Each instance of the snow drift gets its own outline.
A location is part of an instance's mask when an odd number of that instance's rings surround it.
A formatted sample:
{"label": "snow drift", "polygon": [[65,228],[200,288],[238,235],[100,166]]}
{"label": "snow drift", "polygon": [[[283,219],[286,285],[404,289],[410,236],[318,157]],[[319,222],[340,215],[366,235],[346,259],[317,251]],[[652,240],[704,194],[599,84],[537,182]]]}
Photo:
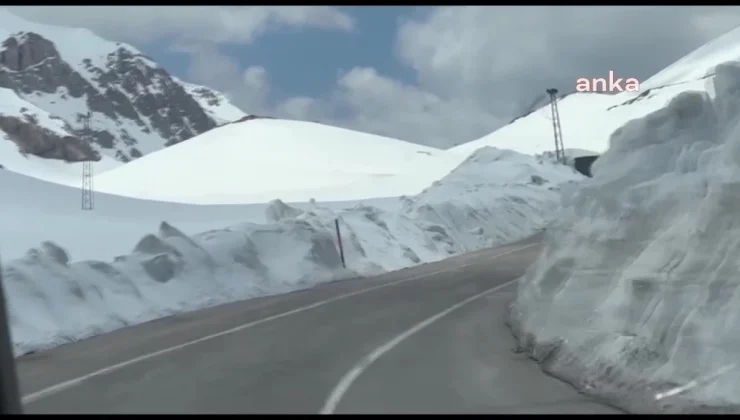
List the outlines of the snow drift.
{"label": "snow drift", "polygon": [[[461,252],[524,238],[539,230],[549,219],[558,201],[560,186],[583,178],[570,168],[507,151],[485,148],[478,151],[448,175],[416,196],[400,198],[395,210],[385,210],[364,203],[341,211],[311,202],[301,209],[274,200],[265,209],[266,224],[241,223],[188,236],[171,223],[162,222],[157,232],[141,238],[130,253],[106,260],[88,260],[73,262],[72,256],[56,243],[44,242],[22,257],[7,261],[4,267],[16,353],[23,353],[52,346],[168,315],[237,300],[291,291],[334,279],[375,274],[441,259]],[[340,220],[347,267],[343,269],[334,240],[334,219]]]}
{"label": "snow drift", "polygon": [[703,410],[738,409],[740,398],[740,377],[736,368],[740,355],[740,124],[740,64],[730,62],[717,67],[712,81],[715,98],[705,92],[684,92],[662,109],[627,124],[610,137],[611,148],[593,164],[594,178],[582,183],[575,192],[563,195],[562,211],[547,229],[544,251],[520,283],[517,299],[511,309],[511,323],[522,347],[543,363],[546,370],[569,381],[581,389],[606,398],[631,411],[693,412]]}

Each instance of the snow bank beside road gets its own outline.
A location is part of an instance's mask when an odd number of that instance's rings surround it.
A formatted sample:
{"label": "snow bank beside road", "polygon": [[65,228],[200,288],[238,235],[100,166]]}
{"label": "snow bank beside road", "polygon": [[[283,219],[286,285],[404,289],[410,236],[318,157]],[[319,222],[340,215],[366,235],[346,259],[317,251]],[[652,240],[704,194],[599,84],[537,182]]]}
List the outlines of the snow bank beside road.
{"label": "snow bank beside road", "polygon": [[11,261],[5,268],[4,278],[10,306],[12,329],[17,352],[21,353],[70,341],[176,313],[194,310],[224,302],[270,294],[286,292],[347,275],[342,269],[330,233],[309,218],[268,225],[245,224],[228,229],[211,231],[189,237],[166,223],[162,223],[157,234],[143,237],[129,255],[117,257],[112,262],[86,261],[71,263],[64,250],[50,242],[30,251],[26,257]]}
{"label": "snow bank beside road", "polygon": [[[594,163],[594,178],[583,182],[577,192],[564,196],[563,208],[555,223],[548,228],[544,252],[524,277],[510,315],[521,346],[543,361],[545,369],[585,390],[605,397],[632,411],[692,411],[722,407],[737,407],[740,402],[740,370],[735,369],[705,381],[706,377],[738,364],[740,351],[740,127],[740,64],[730,63],[717,67],[713,82],[716,98],[700,92],[686,92],[673,99],[664,109],[628,123],[611,136],[611,148]],[[657,393],[689,385],[681,394],[655,399]]]}
{"label": "snow bank beside road", "polygon": [[[276,200],[266,207],[266,224],[243,223],[190,236],[184,234],[175,226],[162,222],[157,233],[141,237],[131,253],[104,261],[74,261],[61,246],[47,242],[29,251],[24,257],[7,261],[4,266],[14,340],[17,354],[45,348],[164,316],[237,300],[292,291],[335,279],[376,274],[441,259],[465,251],[524,238],[541,228],[558,202],[558,184],[583,178],[570,168],[491,148],[484,148],[477,152],[450,174],[417,196],[402,198],[401,211],[390,211],[362,204],[340,211],[313,204],[299,210]],[[348,268],[343,269],[335,243],[334,221],[339,218]]]}
{"label": "snow bank beside road", "polygon": [[562,187],[583,179],[574,169],[508,150],[485,147],[476,151],[448,175],[407,202],[403,212],[413,219],[447,227],[453,239],[455,252],[467,251],[512,241],[526,236],[545,225],[554,215]]}

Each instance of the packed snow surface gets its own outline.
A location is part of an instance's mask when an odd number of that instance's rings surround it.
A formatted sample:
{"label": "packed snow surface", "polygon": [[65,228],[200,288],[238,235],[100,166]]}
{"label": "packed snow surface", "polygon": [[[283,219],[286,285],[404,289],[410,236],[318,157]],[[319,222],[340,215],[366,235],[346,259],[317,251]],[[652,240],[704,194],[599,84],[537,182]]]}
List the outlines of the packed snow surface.
{"label": "packed snow surface", "polygon": [[[40,180],[66,185],[79,187],[82,181],[83,163],[79,162],[70,163],[54,159],[47,159],[28,154],[24,155],[19,153],[17,145],[8,139],[6,134],[0,131],[0,166],[7,171],[34,177]],[[101,160],[92,164],[93,173],[98,173],[115,168],[122,163],[106,156],[103,156]],[[6,175],[2,171],[0,175]]]}
{"label": "packed snow surface", "polygon": [[[200,206],[136,199],[94,192],[94,211],[81,211],[81,189],[45,182],[8,171],[0,170],[0,188],[14,198],[10,200],[4,200],[0,209],[0,250],[3,260],[20,257],[29,249],[44,241],[49,241],[64,245],[65,250],[77,259],[106,259],[129,252],[133,244],[164,220],[175,225],[186,234],[190,235],[244,221],[267,223],[264,213],[267,204]],[[362,201],[391,211],[400,207],[396,199],[370,200]],[[353,203],[332,202],[323,204],[332,209],[345,207]],[[294,204],[305,209],[308,204]]]}
{"label": "packed snow surface", "polygon": [[593,165],[594,178],[584,182],[572,193],[564,194],[561,214],[547,229],[544,252],[522,280],[511,318],[522,345],[544,361],[547,369],[587,391],[605,396],[633,411],[696,411],[702,403],[711,408],[740,405],[740,240],[740,64],[728,63],[718,66],[711,81],[715,97],[701,91],[680,93],[664,108],[627,124],[612,135],[610,148]]}
{"label": "packed snow surface", "polygon": [[[304,203],[292,206],[275,199],[267,205],[211,206],[153,202],[97,193],[95,212],[80,212],[78,190],[7,172],[0,179],[0,186],[10,191],[17,189],[19,201],[0,206],[0,242],[4,255],[4,279],[7,288],[16,353],[22,353],[63,343],[167,315],[236,300],[296,290],[329,280],[379,273],[442,259],[461,252],[525,238],[539,230],[551,217],[559,199],[560,189],[584,178],[568,167],[503,150],[481,148],[448,174],[415,196],[347,203]],[[342,268],[335,241],[334,220],[339,219],[348,269]]]}
{"label": "packed snow surface", "polygon": [[96,178],[96,188],[101,191],[125,196],[197,204],[233,204],[266,202],[277,196],[287,201],[307,201],[312,198],[322,201],[353,200],[375,197],[390,197],[417,193],[434,181],[445,175],[467,156],[447,154],[441,150],[393,139],[311,122],[271,119],[255,119],[225,125],[102,174]]}

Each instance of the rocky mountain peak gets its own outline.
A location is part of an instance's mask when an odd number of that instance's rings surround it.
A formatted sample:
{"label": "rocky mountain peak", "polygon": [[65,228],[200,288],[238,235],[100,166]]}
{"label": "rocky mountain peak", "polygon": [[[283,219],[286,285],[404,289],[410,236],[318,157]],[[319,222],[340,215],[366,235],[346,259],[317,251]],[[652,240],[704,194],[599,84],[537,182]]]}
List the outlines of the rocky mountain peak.
{"label": "rocky mountain peak", "polygon": [[[28,26],[42,29],[14,32],[0,44],[0,88],[10,89],[24,101],[62,121],[67,136],[43,127],[24,127],[35,123],[23,116],[30,115],[24,111],[0,120],[0,130],[7,128],[6,137],[17,143],[22,151],[48,158],[67,160],[99,160],[102,153],[125,163],[161,148],[181,142],[216,127],[220,123],[246,115],[229,104],[230,112],[228,118],[219,118],[217,107],[222,107],[226,101],[223,95],[204,87],[184,83],[175,78],[150,58],[125,44],[107,42],[89,32],[95,52],[85,59],[85,46],[57,45],[49,34],[56,34],[68,28],[55,28],[44,33],[43,26],[29,22]],[[90,130],[85,129],[83,119],[90,112]],[[77,29],[68,29],[75,32],[71,39],[79,40],[81,35]],[[14,26],[23,25],[15,21]]]}
{"label": "rocky mountain peak", "polygon": [[2,51],[0,51],[0,64],[10,70],[15,71],[23,71],[40,63],[47,58],[52,58],[59,59],[60,56],[53,43],[34,33],[19,33],[18,36],[14,36],[7,39],[2,43]]}

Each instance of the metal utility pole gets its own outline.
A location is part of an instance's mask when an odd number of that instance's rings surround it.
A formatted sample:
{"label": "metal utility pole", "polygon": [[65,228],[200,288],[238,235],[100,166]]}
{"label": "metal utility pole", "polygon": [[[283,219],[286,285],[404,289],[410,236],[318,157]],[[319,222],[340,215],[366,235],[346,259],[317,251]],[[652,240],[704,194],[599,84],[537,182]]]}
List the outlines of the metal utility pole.
{"label": "metal utility pole", "polygon": [[335,225],[338,243],[340,253],[341,263],[342,261],[343,268],[346,268],[345,258],[344,253],[339,224],[339,218],[335,219]]}
{"label": "metal utility pole", "polygon": [[550,99],[555,145],[556,160],[560,163],[566,164],[561,127],[557,103],[557,97],[558,89],[552,88],[546,91],[550,98]]}
{"label": "metal utility pole", "polygon": [[[82,210],[93,210],[94,206],[93,191],[93,176],[92,161],[83,161],[82,188]],[[83,126],[84,140],[90,143],[90,120],[91,114],[89,111],[83,118]]]}

